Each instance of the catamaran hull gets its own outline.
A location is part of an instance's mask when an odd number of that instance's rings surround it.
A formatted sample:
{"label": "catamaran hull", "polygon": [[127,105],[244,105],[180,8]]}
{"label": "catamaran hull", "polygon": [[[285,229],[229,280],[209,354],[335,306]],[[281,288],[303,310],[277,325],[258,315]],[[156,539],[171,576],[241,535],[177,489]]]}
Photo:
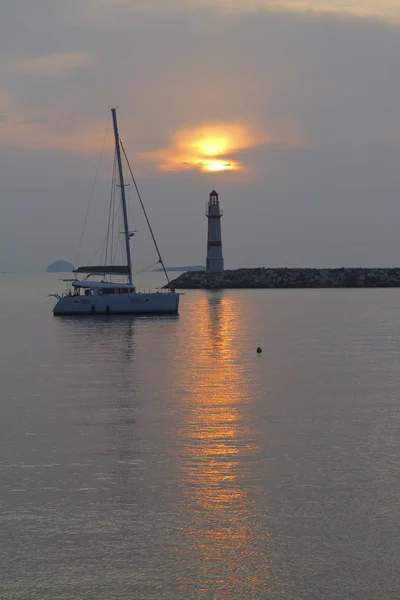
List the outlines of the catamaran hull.
{"label": "catamaran hull", "polygon": [[53,312],[54,316],[77,315],[91,315],[148,314],[177,314],[179,305],[179,293],[170,292],[168,293],[145,293],[123,294],[109,294],[102,296],[98,295],[89,297],[81,296],[69,296],[63,297],[58,301],[54,307]]}

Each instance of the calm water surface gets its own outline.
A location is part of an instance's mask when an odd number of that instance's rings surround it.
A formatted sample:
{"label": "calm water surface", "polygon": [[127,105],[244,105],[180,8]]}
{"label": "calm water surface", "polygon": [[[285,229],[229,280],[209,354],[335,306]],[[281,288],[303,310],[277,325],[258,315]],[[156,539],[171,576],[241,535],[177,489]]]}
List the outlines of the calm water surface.
{"label": "calm water surface", "polygon": [[[0,436],[0,597],[5,600],[150,599],[397,600],[400,596],[399,571],[399,506],[400,290],[236,290],[221,292],[188,291],[182,298],[179,317],[145,318],[53,318],[48,293],[60,290],[53,274],[36,278],[3,274],[0,278],[1,383]],[[255,351],[259,344],[264,350],[259,357]]]}

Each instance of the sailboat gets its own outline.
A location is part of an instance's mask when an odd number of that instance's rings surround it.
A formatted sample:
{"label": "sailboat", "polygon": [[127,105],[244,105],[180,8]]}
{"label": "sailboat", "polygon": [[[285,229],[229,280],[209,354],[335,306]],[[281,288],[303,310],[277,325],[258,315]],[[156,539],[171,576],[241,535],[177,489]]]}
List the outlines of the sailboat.
{"label": "sailboat", "polygon": [[[85,266],[77,267],[73,272],[76,278],[68,280],[68,288],[61,296],[54,294],[57,300],[53,310],[54,316],[73,315],[104,315],[133,314],[177,314],[180,295],[173,290],[158,292],[143,293],[137,292],[133,280],[130,241],[133,234],[129,231],[128,217],[121,149],[125,157],[139,197],[140,202],[158,254],[159,262],[162,266],[168,281],[168,276],[138,190],[123,146],[119,136],[116,109],[111,108],[115,142],[115,155],[117,164],[123,222],[123,229],[125,256],[125,264],[115,265]],[[113,282],[107,276],[121,276],[126,277],[126,283]],[[77,278],[85,274],[83,279]]]}

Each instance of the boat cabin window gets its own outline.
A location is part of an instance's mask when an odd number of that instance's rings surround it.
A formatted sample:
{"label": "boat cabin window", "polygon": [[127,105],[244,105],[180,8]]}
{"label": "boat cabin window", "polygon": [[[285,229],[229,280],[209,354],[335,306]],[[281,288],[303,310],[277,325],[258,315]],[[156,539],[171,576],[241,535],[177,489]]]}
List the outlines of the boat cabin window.
{"label": "boat cabin window", "polygon": [[92,290],[90,289],[85,289],[84,294],[85,296],[89,296],[92,295]]}
{"label": "boat cabin window", "polygon": [[102,288],[104,289],[99,289],[99,293],[100,295],[119,294],[125,294],[132,293],[133,290],[129,288]]}

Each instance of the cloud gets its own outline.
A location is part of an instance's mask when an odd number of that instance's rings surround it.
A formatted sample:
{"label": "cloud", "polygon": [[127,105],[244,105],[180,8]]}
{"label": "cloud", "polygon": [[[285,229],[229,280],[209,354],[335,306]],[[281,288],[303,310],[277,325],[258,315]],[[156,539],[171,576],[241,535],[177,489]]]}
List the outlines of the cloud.
{"label": "cloud", "polygon": [[268,139],[256,133],[243,123],[214,123],[210,122],[194,127],[188,127],[176,131],[173,135],[169,146],[152,152],[142,153],[142,158],[156,163],[157,167],[162,171],[198,170],[206,171],[241,170],[245,167],[232,156],[244,149],[254,147],[264,142]]}
{"label": "cloud", "polygon": [[389,22],[400,23],[400,8],[398,0],[350,0],[343,2],[336,0],[167,0],[117,0],[87,0],[94,13],[96,19],[104,11],[108,9],[114,11],[156,12],[171,13],[179,11],[197,11],[203,9],[214,9],[226,14],[239,13],[248,13],[264,11],[278,12],[282,11],[303,13],[334,14],[364,18],[375,18],[384,20]]}
{"label": "cloud", "polygon": [[17,125],[34,125],[46,123],[46,118],[43,116],[37,117],[25,118],[21,120],[16,122]]}
{"label": "cloud", "polygon": [[[16,147],[33,150],[38,149],[45,149],[71,152],[76,154],[85,153],[89,153],[102,150],[104,143],[104,122],[97,123],[93,123],[68,133],[58,131],[49,125],[42,127],[43,120],[37,118],[23,122],[15,123],[9,123],[9,127],[2,129],[2,139],[1,143],[10,147]],[[112,146],[110,139],[106,145],[108,147]]]}
{"label": "cloud", "polygon": [[10,94],[3,91],[0,95],[0,110],[4,117],[0,121],[0,145],[9,148],[58,150],[76,153],[86,153],[101,150],[104,146],[109,147],[113,144],[110,135],[105,140],[106,121],[94,122],[63,130],[55,126],[46,115],[33,109],[27,111]]}
{"label": "cloud", "polygon": [[238,158],[245,150],[254,149],[264,144],[289,145],[298,147],[306,145],[306,140],[291,136],[291,138],[279,137],[275,139],[271,134],[262,133],[260,128],[251,127],[244,122],[227,123],[215,121],[179,129],[172,134],[169,146],[140,154],[140,158],[154,163],[160,171],[173,171],[196,170],[204,172],[230,171],[249,172],[250,166]]}
{"label": "cloud", "polygon": [[[18,139],[10,132],[2,136],[2,143],[33,147],[36,134],[41,146],[71,149],[76,140],[76,151],[99,147],[109,103],[120,103],[125,143],[136,153],[158,153],[156,164],[165,163],[177,147],[176,133],[195,128],[199,124],[251,124],[251,130],[267,132],[268,143],[285,144],[290,148],[332,143],[343,137],[364,137],[375,130],[388,131],[398,117],[398,86],[394,75],[398,70],[399,39],[397,29],[362,21],[333,21],[328,18],[315,19],[297,15],[265,12],[228,19],[218,11],[199,11],[195,22],[186,20],[181,13],[169,16],[141,14],[117,19],[118,28],[109,32],[109,44],[105,46],[97,28],[88,28],[85,21],[72,27],[57,29],[57,38],[67,50],[57,53],[50,46],[47,53],[21,61],[29,75],[16,70],[8,70],[3,89],[10,93],[13,123],[42,120],[47,122],[26,125],[18,131]],[[229,153],[220,158],[228,163],[239,160],[229,148]],[[48,21],[40,24],[48,29],[53,25],[51,13]],[[36,29],[30,44],[37,45]],[[187,161],[184,155],[182,163],[192,163],[192,154]],[[24,43],[29,44],[27,30],[24,34]],[[68,80],[58,77],[60,73],[68,74]],[[214,27],[206,28],[211,19]]]}
{"label": "cloud", "polygon": [[33,77],[50,78],[60,78],[67,77],[77,71],[89,68],[93,66],[93,59],[88,53],[78,52],[68,52],[64,53],[57,53],[41,56],[37,56],[24,61],[18,66],[24,75]]}

